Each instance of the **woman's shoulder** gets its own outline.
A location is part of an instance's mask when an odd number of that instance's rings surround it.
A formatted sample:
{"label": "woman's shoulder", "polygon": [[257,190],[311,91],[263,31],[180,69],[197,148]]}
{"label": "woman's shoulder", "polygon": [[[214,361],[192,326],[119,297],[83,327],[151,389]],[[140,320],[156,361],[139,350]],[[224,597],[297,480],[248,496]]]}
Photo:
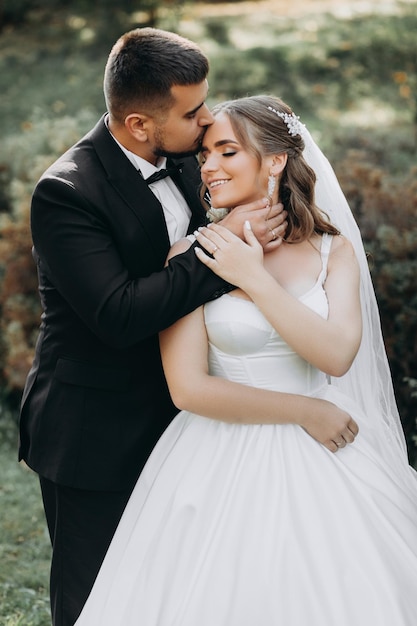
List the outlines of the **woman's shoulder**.
{"label": "woman's shoulder", "polygon": [[177,241],[171,248],[168,255],[167,260],[168,261],[173,257],[183,253],[187,251],[195,240],[195,238],[192,234],[188,236],[183,238]]}
{"label": "woman's shoulder", "polygon": [[331,253],[353,256],[355,255],[354,249],[352,244],[349,239],[347,239],[344,235],[341,234],[332,236]]}
{"label": "woman's shoulder", "polygon": [[350,240],[341,234],[339,235],[333,235],[331,248],[329,258],[329,266],[328,264],[329,271],[338,267],[350,268],[356,275],[359,271],[359,266],[354,248]]}

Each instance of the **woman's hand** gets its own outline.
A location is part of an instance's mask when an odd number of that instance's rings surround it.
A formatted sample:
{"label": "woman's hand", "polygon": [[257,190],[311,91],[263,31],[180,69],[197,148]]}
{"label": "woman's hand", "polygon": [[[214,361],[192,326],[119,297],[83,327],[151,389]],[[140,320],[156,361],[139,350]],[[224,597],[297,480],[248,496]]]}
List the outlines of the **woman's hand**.
{"label": "woman's hand", "polygon": [[196,247],[195,252],[198,258],[214,272],[228,282],[240,288],[245,291],[253,282],[262,278],[266,271],[263,266],[263,249],[251,229],[250,223],[246,221],[243,230],[245,241],[241,239],[219,224],[212,224],[208,227],[203,227],[194,233],[198,242],[212,257],[208,256],[201,248]]}
{"label": "woman's hand", "polygon": [[314,408],[319,410],[312,410],[305,414],[299,423],[312,437],[322,444],[332,452],[336,452],[348,444],[353,442],[359,431],[358,426],[350,415],[335,405],[326,401],[317,398]]}

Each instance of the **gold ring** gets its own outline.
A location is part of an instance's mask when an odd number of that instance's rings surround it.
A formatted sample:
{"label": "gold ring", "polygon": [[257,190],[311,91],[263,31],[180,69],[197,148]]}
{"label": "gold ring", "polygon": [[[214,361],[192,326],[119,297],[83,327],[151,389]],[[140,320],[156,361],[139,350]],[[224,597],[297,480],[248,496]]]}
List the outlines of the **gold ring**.
{"label": "gold ring", "polygon": [[272,238],[273,241],[276,240],[277,236],[274,230],[271,230]]}

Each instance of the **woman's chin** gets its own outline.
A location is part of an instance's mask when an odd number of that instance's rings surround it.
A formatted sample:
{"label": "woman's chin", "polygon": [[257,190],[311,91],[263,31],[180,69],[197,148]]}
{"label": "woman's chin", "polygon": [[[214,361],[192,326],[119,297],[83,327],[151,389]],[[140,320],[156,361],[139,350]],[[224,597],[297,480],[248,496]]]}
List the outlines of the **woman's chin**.
{"label": "woman's chin", "polygon": [[229,210],[240,204],[241,204],[239,200],[239,199],[231,201],[230,197],[226,199],[226,198],[222,200],[221,198],[213,198],[212,196],[211,200],[211,204],[212,208],[217,209],[227,209]]}

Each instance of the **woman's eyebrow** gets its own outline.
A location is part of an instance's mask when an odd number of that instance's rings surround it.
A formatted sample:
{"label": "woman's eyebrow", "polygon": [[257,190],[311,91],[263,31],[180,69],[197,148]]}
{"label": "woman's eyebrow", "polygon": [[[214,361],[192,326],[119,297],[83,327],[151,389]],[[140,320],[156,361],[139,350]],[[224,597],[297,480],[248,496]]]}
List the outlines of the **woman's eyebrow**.
{"label": "woman's eyebrow", "polygon": [[[228,139],[223,139],[225,140],[220,140],[216,142],[215,141],[214,147],[218,147],[227,144],[233,144],[238,145],[238,143],[236,140]],[[201,146],[201,151],[209,149],[205,146]]]}

